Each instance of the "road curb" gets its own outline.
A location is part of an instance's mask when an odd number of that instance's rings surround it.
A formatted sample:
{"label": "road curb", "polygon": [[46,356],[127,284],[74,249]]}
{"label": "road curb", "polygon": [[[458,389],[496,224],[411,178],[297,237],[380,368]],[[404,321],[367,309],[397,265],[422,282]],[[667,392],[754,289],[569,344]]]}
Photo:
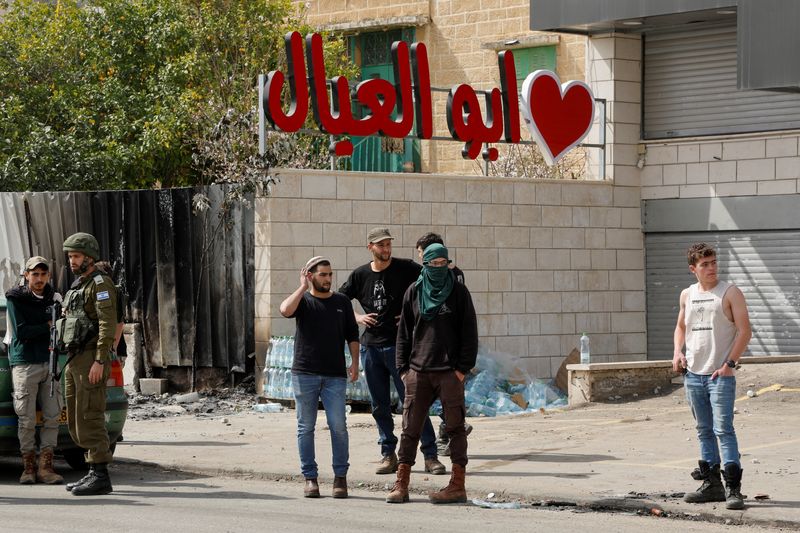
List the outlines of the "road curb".
{"label": "road curb", "polygon": [[[554,498],[530,493],[524,494],[502,492],[495,501],[517,501],[527,508],[572,508],[600,512],[622,512],[682,521],[700,521],[725,525],[746,525],[794,530],[800,532],[800,522],[794,521],[754,519],[747,516],[746,510],[735,516],[727,516],[706,511],[691,513],[665,502],[638,498]],[[196,467],[180,464],[169,464],[125,458],[115,458],[114,462],[130,465],[135,465],[201,475],[256,479],[270,481],[303,483],[304,478],[298,474],[274,473],[254,470]],[[409,493],[425,497],[429,490],[436,489],[446,484],[447,476],[428,476],[433,479],[416,481],[410,488]],[[384,491],[386,484],[394,480],[394,476],[387,476],[386,482],[358,479],[348,476],[349,487],[375,491]],[[483,492],[469,491],[467,496],[471,499],[484,496]],[[320,476],[320,482],[331,484],[334,479]]]}

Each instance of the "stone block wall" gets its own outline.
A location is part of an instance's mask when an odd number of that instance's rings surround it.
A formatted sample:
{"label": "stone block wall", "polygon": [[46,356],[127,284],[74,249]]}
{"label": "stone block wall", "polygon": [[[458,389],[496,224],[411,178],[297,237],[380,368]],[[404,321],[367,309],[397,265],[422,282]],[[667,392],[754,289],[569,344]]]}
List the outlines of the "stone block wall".
{"label": "stone block wall", "polygon": [[593,362],[643,360],[646,348],[643,243],[640,226],[639,189],[600,182],[493,179],[448,175],[334,173],[327,171],[282,170],[270,197],[259,197],[256,203],[256,337],[259,353],[264,351],[270,335],[292,335],[294,323],[279,316],[278,304],[298,286],[300,268],[310,256],[324,254],[333,259],[334,283],[338,288],[352,269],[371,260],[365,243],[368,228],[387,224],[395,237],[394,256],[413,257],[416,239],[429,230],[442,234],[458,266],[463,269],[478,313],[481,342],[486,346],[524,358],[531,372],[538,377],[553,377],[564,357],[576,346],[580,332],[585,331],[592,337]]}
{"label": "stone block wall", "polygon": [[800,160],[798,148],[798,134],[780,132],[771,134],[741,135],[700,139],[696,138],[671,141],[651,142],[646,143],[645,164],[641,173],[642,199],[743,196],[794,194],[800,191]]}

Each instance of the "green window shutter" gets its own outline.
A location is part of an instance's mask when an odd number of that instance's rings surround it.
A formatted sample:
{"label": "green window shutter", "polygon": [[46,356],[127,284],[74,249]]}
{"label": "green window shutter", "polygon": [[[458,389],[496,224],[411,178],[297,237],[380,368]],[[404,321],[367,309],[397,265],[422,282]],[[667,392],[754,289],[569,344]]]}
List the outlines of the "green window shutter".
{"label": "green window shutter", "polygon": [[517,49],[512,50],[514,55],[514,59],[518,83],[520,83],[531,73],[539,69],[545,69],[555,72],[556,68],[556,46],[545,46]]}

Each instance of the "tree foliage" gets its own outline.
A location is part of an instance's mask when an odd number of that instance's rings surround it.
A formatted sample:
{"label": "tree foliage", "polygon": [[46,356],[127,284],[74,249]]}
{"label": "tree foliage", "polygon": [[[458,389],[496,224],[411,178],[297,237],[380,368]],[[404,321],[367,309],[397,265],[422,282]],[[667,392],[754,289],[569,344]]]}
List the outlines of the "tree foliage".
{"label": "tree foliage", "polygon": [[[83,190],[147,188],[236,181],[269,166],[257,153],[257,75],[284,66],[283,35],[289,30],[310,31],[290,0],[106,0],[42,2],[35,0],[14,0],[0,23],[0,190]],[[351,74],[341,39],[326,39],[330,72]],[[296,139],[276,144],[282,146],[303,143]],[[273,154],[278,161],[287,154]]]}

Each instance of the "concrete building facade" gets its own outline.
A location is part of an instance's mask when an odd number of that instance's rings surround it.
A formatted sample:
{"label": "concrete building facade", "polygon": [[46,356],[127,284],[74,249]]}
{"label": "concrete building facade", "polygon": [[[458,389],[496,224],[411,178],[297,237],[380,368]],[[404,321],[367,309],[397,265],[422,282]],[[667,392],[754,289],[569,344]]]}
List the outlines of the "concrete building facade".
{"label": "concrete building facade", "polygon": [[[308,22],[317,27],[343,33],[352,41],[351,53],[356,64],[365,65],[363,46],[369,46],[364,38],[401,30],[402,39],[423,42],[427,45],[433,86],[447,89],[463,82],[483,91],[499,86],[497,52],[511,49],[517,61],[518,75],[523,77],[535,68],[547,68],[556,72],[563,82],[585,79],[585,36],[533,31],[529,30],[530,0],[388,0],[379,2],[374,0],[309,0],[296,3],[305,11]],[[425,173],[448,173],[471,175],[480,174],[480,163],[463,159],[457,143],[442,141],[423,141],[419,147],[420,164],[415,169]],[[438,135],[448,135],[446,116],[446,94],[436,93],[434,100],[434,126]],[[368,69],[367,76],[375,74]]]}

